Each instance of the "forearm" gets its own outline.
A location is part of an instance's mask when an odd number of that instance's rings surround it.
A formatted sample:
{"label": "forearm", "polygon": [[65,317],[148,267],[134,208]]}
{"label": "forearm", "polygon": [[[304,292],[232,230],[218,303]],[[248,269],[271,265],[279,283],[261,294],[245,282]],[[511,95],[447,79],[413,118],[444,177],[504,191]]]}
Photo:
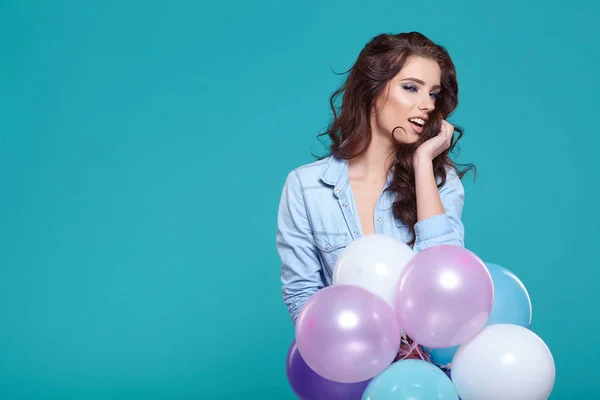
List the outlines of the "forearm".
{"label": "forearm", "polygon": [[420,221],[445,213],[444,207],[440,196],[434,172],[432,160],[425,157],[422,157],[417,154],[413,159],[413,163],[415,178],[417,213],[417,220]]}
{"label": "forearm", "polygon": [[295,285],[297,287],[291,287],[294,285],[284,285],[283,290],[283,298],[293,323],[295,325],[300,312],[310,297],[324,286],[310,281],[300,282],[306,286],[300,288]]}
{"label": "forearm", "polygon": [[294,171],[288,175],[282,194],[279,207],[276,240],[277,250],[281,259],[281,277],[283,298],[294,324],[300,311],[312,294],[316,292],[324,286],[321,277],[321,266],[310,225],[301,184],[298,173]]}
{"label": "forearm", "polygon": [[415,179],[415,183],[417,214],[417,221],[414,227],[415,239],[414,250],[419,251],[438,245],[451,245],[464,246],[464,227],[461,219],[464,200],[464,189],[459,177],[454,168],[446,168],[446,179],[442,187],[437,187],[438,179],[435,175],[432,160],[451,145],[453,126],[443,120],[442,128],[437,136],[420,145],[413,157],[413,164]]}

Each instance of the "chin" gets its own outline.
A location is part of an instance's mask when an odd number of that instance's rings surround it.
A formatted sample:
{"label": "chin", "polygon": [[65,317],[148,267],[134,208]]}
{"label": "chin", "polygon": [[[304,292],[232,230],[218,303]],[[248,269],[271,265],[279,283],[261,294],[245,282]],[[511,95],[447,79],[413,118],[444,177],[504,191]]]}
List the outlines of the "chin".
{"label": "chin", "polygon": [[420,138],[420,135],[415,134],[411,134],[413,135],[410,135],[408,143],[413,144],[417,142]]}

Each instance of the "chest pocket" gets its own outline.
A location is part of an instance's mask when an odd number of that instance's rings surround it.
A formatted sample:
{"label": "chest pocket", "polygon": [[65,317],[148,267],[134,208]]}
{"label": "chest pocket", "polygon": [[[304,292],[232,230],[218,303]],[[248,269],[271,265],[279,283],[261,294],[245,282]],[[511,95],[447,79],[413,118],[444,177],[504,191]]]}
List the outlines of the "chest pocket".
{"label": "chest pocket", "polygon": [[322,258],[326,263],[330,273],[332,272],[338,257],[345,248],[352,240],[348,233],[339,233],[335,234],[327,233],[319,233],[314,235],[316,245],[320,252]]}

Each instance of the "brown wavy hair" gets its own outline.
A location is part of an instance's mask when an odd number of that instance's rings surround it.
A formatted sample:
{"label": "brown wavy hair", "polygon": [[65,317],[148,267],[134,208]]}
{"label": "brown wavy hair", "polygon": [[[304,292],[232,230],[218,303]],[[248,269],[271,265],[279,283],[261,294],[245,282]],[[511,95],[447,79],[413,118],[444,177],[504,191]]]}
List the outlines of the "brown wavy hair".
{"label": "brown wavy hair", "polygon": [[[363,48],[352,67],[342,74],[350,73],[345,82],[331,95],[330,102],[333,118],[325,132],[319,134],[318,137],[326,136],[330,137],[329,153],[336,158],[350,160],[363,154],[367,151],[372,135],[370,123],[370,116],[376,100],[382,93],[389,81],[397,75],[411,56],[419,56],[436,61],[441,69],[441,92],[418,141],[412,144],[397,143],[395,152],[396,158],[392,166],[394,172],[390,188],[397,194],[392,208],[394,216],[408,225],[413,236],[409,244],[413,245],[415,241],[414,227],[417,221],[416,191],[412,156],[417,147],[437,134],[441,128],[442,121],[448,118],[458,105],[458,86],[455,67],[446,49],[417,32],[395,34],[381,34],[375,37]],[[457,145],[464,133],[463,129],[455,125],[455,131],[459,135],[453,137],[450,147],[433,160],[434,174],[441,180],[438,188],[446,183],[446,168],[453,168],[461,179],[470,170],[476,167],[472,164],[456,164],[450,158],[450,154],[457,150]],[[341,107],[336,107],[336,101],[341,95],[342,99]],[[467,165],[465,169],[459,170],[457,165]]]}

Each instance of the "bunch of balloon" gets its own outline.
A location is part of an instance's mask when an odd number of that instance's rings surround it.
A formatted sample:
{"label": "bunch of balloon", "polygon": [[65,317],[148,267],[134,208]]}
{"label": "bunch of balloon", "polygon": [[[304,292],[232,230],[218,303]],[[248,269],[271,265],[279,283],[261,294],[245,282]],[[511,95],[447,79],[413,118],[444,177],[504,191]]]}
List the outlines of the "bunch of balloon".
{"label": "bunch of balloon", "polygon": [[[401,394],[407,398],[420,399],[435,398],[442,399],[459,399],[450,380],[437,366],[421,360],[409,360],[395,361],[399,355],[400,347],[406,337],[396,314],[397,283],[416,253],[406,244],[393,237],[379,234],[366,236],[354,241],[343,250],[334,267],[332,285],[317,292],[305,303],[296,321],[296,337],[288,352],[287,367],[288,379],[297,397],[302,400],[373,399],[392,399],[386,395]],[[401,388],[394,391],[393,386]]]}
{"label": "bunch of balloon", "polygon": [[[288,380],[300,400],[343,399],[381,400],[404,399],[421,400],[434,398],[443,400],[496,399],[499,388],[506,394],[506,384],[515,385],[511,396],[502,398],[543,399],[542,386],[548,387],[549,374],[508,368],[502,371],[495,364],[502,355],[506,364],[511,356],[517,357],[515,363],[529,366],[532,362],[521,359],[526,349],[540,352],[535,360],[544,361],[541,350],[531,350],[534,341],[519,332],[509,330],[517,325],[487,325],[499,314],[505,315],[507,306],[499,306],[494,271],[469,250],[456,246],[438,245],[416,253],[406,244],[390,236],[378,234],[366,236],[352,242],[340,255],[333,272],[333,284],[312,295],[302,309],[296,322],[296,337],[288,352],[287,367]],[[407,337],[413,341],[412,346],[422,345],[429,353],[418,359],[402,359],[401,344],[407,344]],[[502,331],[507,337],[500,340],[496,331],[489,328],[508,326]],[[451,363],[439,364],[440,356],[450,354]],[[490,370],[487,374],[477,367],[485,364]],[[518,382],[515,377],[517,370],[524,374]],[[540,390],[528,386],[532,381]],[[487,354],[487,361],[482,359],[482,354]],[[512,339],[520,338],[518,344]]]}

